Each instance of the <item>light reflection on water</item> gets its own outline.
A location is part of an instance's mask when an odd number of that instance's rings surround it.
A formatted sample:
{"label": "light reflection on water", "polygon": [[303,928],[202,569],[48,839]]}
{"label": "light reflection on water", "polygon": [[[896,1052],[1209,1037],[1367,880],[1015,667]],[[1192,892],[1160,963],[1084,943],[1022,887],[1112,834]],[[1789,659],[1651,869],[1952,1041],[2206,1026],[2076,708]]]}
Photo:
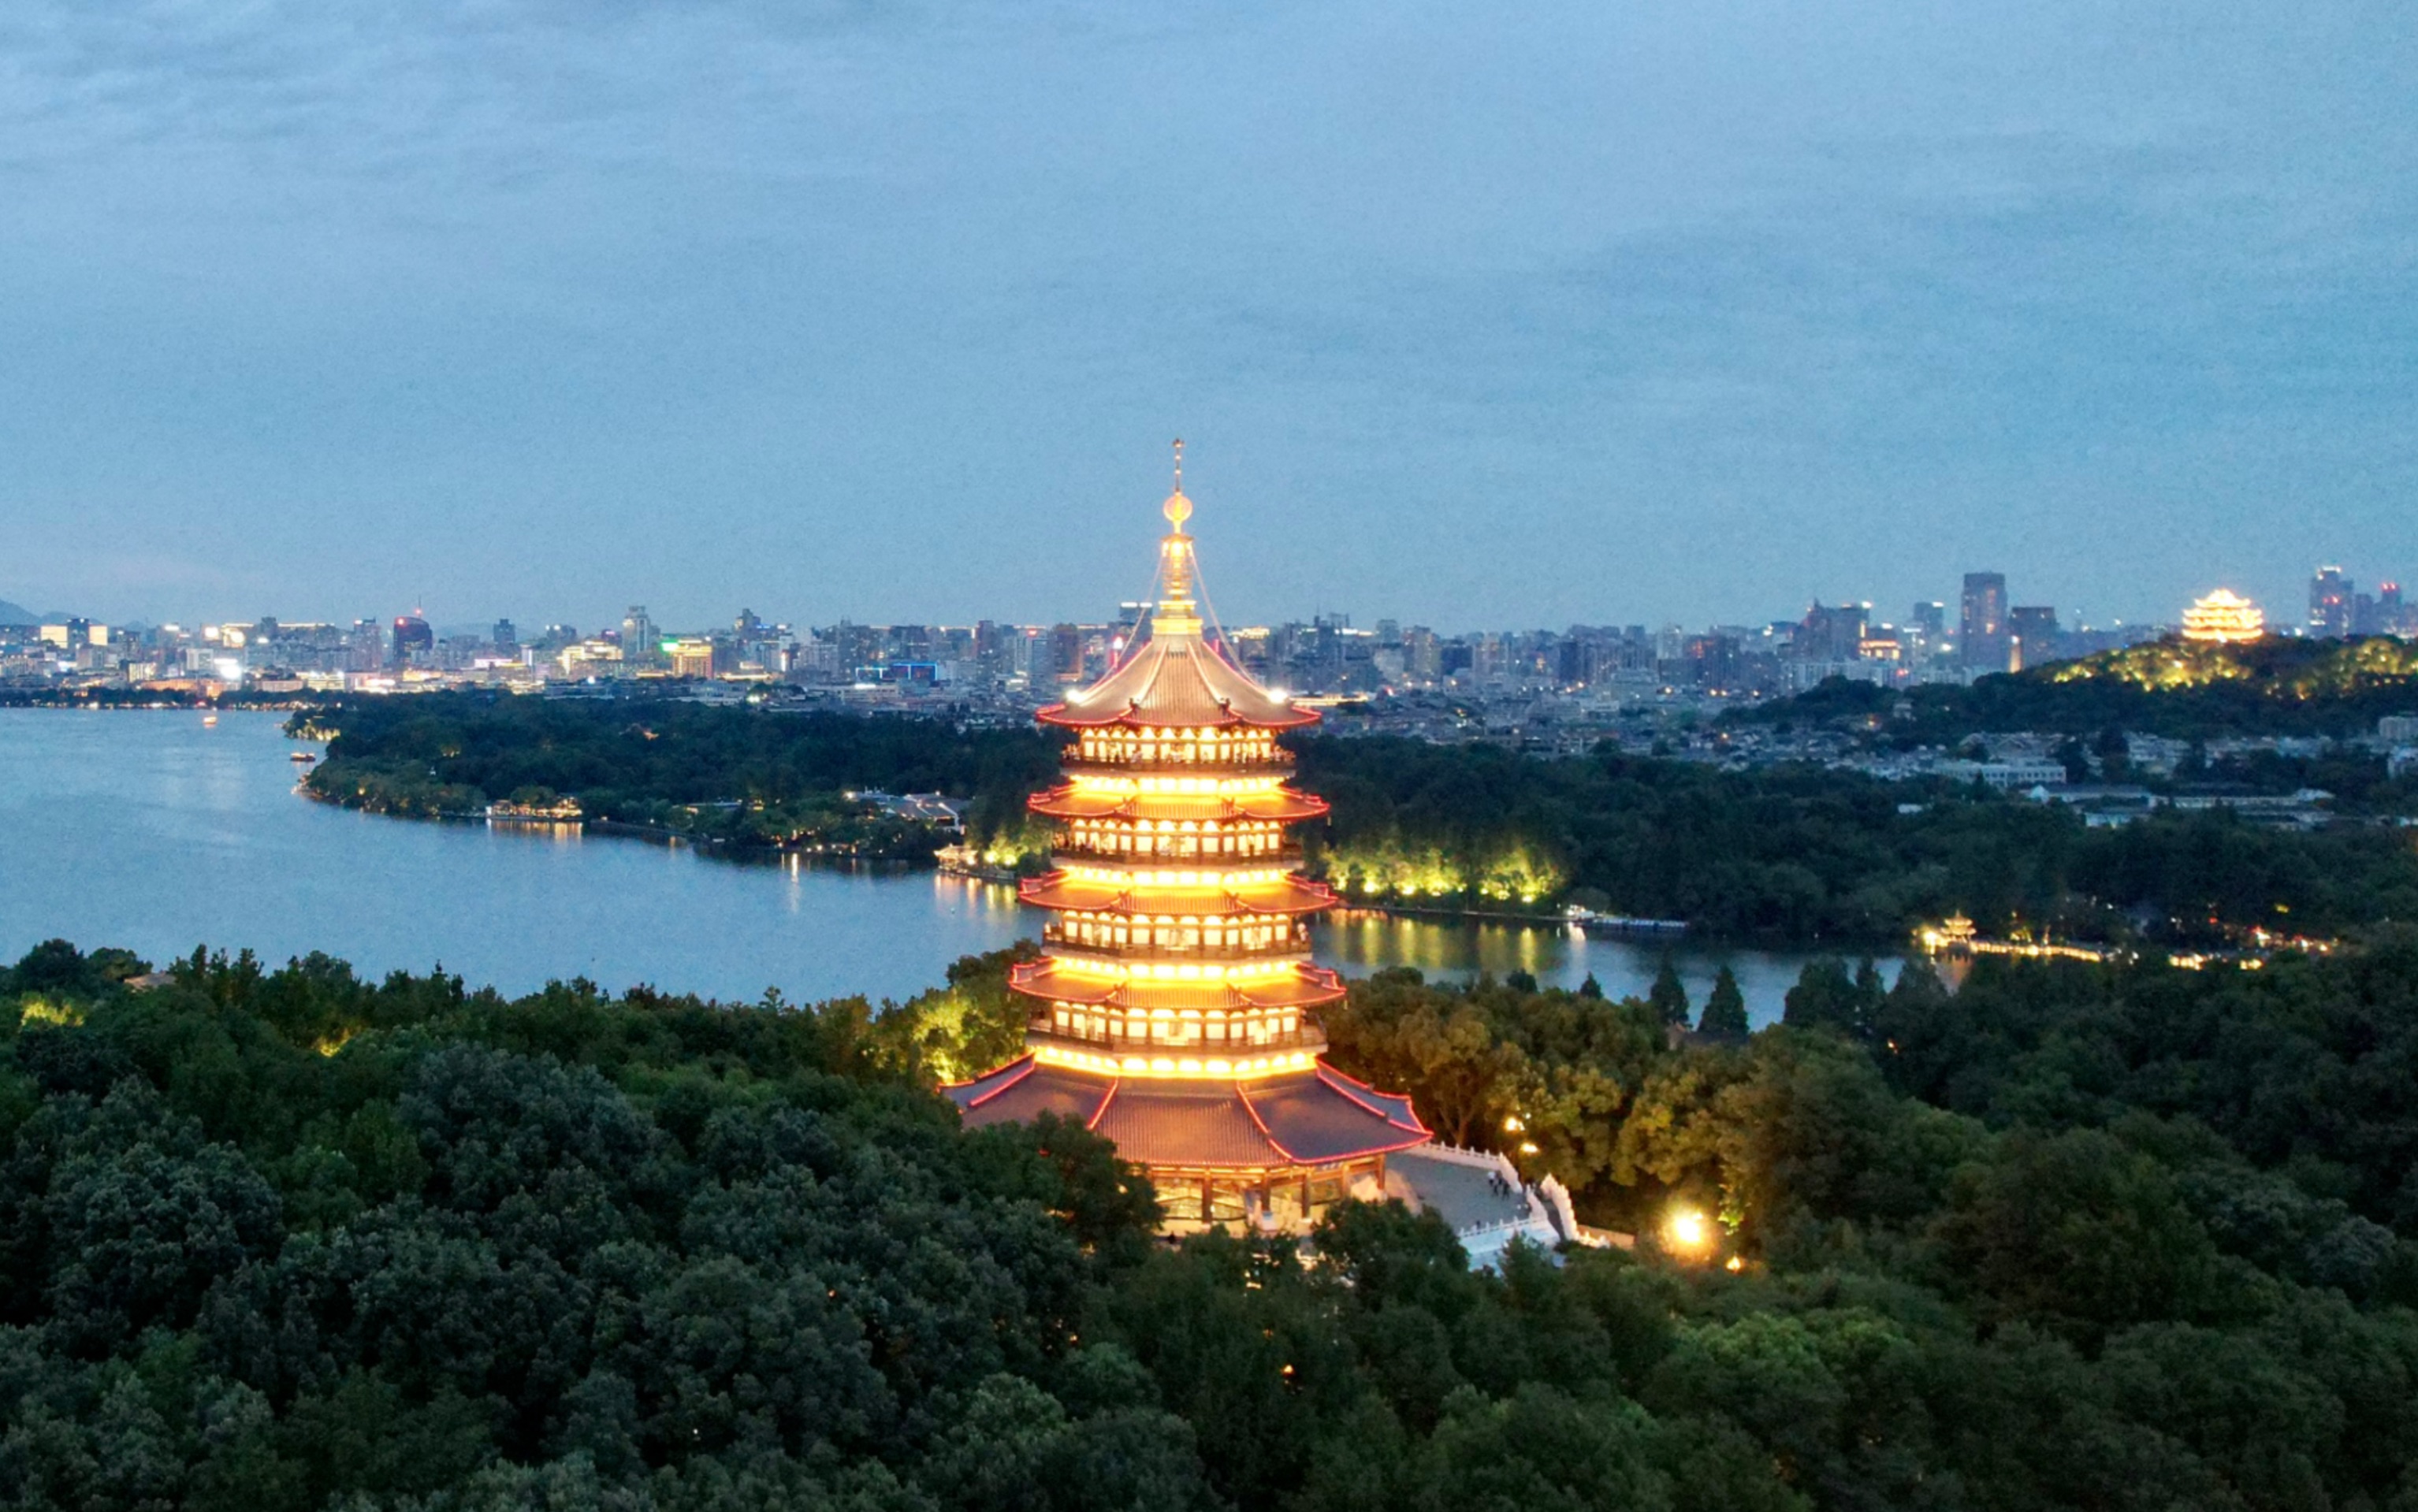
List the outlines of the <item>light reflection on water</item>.
{"label": "light reflection on water", "polygon": [[[1682,940],[1668,942],[1590,936],[1570,928],[1357,915],[1319,925],[1316,952],[1320,960],[1355,977],[1400,964],[1417,968],[1431,980],[1467,980],[1484,972],[1500,979],[1518,970],[1531,974],[1542,985],[1576,989],[1591,973],[1607,997],[1645,996],[1667,955],[1677,970],[1692,1006],[1701,1010],[1723,964],[1732,968],[1756,1026],[1778,1018],[1787,991],[1812,955],[1699,946]],[[1882,963],[1885,975],[1894,978],[1894,961]]]}
{"label": "light reflection on water", "polygon": [[[1775,952],[1587,936],[1575,929],[1393,916],[1356,910],[1348,916],[1322,918],[1312,924],[1313,953],[1318,962],[1357,978],[1398,965],[1415,967],[1431,981],[1467,982],[1484,972],[1501,980],[1516,970],[1528,972],[1542,985],[1577,989],[1591,973],[1608,997],[1645,996],[1668,955],[1697,1010],[1701,1010],[1723,964],[1732,968],[1756,1026],[1778,1019],[1785,994],[1814,953]],[[1023,913],[1011,886],[939,876],[934,886],[974,910],[994,910],[1013,920]],[[1886,957],[1878,962],[1885,978],[1893,982],[1899,962]]]}
{"label": "light reflection on water", "polygon": [[[421,824],[336,810],[298,797],[280,715],[229,712],[209,728],[193,713],[0,710],[0,954],[10,959],[46,937],[131,947],[157,963],[203,942],[231,950],[248,945],[272,963],[315,948],[350,960],[367,976],[441,964],[470,982],[517,993],[578,974],[616,990],[641,982],[729,999],[753,999],[773,985],[794,1001],[857,992],[895,1000],[940,982],[954,958],[1037,935],[1041,920],[1005,887],[891,867],[834,868],[787,857],[760,864],[730,864],[681,846],[588,833],[568,825]],[[1645,992],[1665,947],[1544,929],[1358,915],[1316,926],[1317,958],[1354,976],[1400,963],[1444,980],[1524,970],[1544,985],[1576,987],[1591,971],[1611,997]],[[1698,1006],[1724,959],[1735,969],[1756,1023],[1774,1017],[1805,956],[1680,945],[1671,954]]]}

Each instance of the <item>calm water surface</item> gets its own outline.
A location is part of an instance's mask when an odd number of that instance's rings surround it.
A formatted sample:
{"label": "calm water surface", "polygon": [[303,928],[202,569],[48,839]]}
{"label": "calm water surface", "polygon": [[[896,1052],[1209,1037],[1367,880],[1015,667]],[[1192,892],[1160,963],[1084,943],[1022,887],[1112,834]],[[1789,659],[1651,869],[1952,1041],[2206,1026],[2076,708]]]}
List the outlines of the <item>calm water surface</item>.
{"label": "calm water surface", "polygon": [[[157,962],[194,947],[250,948],[272,963],[315,949],[348,959],[364,974],[437,967],[515,994],[579,974],[615,990],[640,983],[728,999],[755,999],[770,986],[803,1001],[850,993],[899,999],[940,982],[950,960],[1038,933],[1039,915],[1018,907],[1009,889],[924,873],[728,863],[681,848],[560,831],[411,822],[343,811],[299,798],[290,752],[309,748],[282,735],[280,714],[226,712],[213,728],[191,711],[0,710],[0,954],[9,960],[47,937],[129,947]],[[1591,971],[1612,996],[1645,990],[1662,949],[1538,929],[1362,917],[1321,927],[1318,958],[1352,975],[1408,963],[1437,978],[1525,970],[1544,984],[1575,986]],[[1699,1005],[1723,960],[1736,970],[1757,1023],[1774,1016],[1804,957],[1761,952],[1681,949],[1674,957]]]}

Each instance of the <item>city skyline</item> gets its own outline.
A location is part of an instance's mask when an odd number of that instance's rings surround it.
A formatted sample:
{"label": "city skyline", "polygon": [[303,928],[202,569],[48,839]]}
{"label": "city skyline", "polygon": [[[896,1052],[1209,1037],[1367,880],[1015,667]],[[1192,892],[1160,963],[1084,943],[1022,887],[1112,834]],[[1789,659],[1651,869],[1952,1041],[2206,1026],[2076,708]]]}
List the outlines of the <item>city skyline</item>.
{"label": "city skyline", "polygon": [[[1495,623],[1442,621],[1385,603],[1360,607],[1317,604],[1253,619],[1232,617],[1234,627],[1311,622],[1328,617],[1363,629],[1385,619],[1417,625],[1446,635],[1638,624],[1656,630],[1783,625],[1826,608],[1864,608],[1875,626],[1914,626],[1925,605],[1938,609],[1952,627],[1964,619],[1959,592],[1975,576],[1999,579],[2005,611],[2032,604],[2052,609],[2065,629],[2181,625],[2190,604],[2211,589],[2236,590],[2238,583],[2210,583],[2177,603],[2138,613],[2094,611],[2004,572],[1977,567],[1942,585],[1936,596],[1917,593],[1896,601],[1873,594],[1814,595],[1794,608],[1774,604],[1765,613],[1719,618],[1703,610],[1658,620],[1620,612],[1617,605],[1559,623],[1510,620]],[[431,610],[424,602],[385,604],[375,615],[334,611],[293,614],[291,605],[273,605],[238,612],[105,616],[70,604],[37,604],[0,587],[0,609],[12,606],[37,620],[69,616],[104,623],[150,626],[244,625],[267,618],[293,622],[341,623],[407,616],[427,620],[440,634],[471,633],[506,619],[534,631],[557,624],[607,631],[620,624],[628,607],[648,607],[659,599],[612,611],[596,604],[586,612],[534,614],[510,604],[481,610]],[[2400,573],[2363,570],[2356,559],[2319,563],[2303,573],[2297,585],[2272,595],[2247,594],[2248,600],[2265,609],[2270,629],[2286,634],[2312,629],[2337,634],[2351,631],[2352,600],[2380,587],[2398,595]],[[1063,605],[1059,611],[1026,618],[982,612],[984,605],[956,604],[932,616],[799,612],[778,602],[771,606],[772,619],[803,628],[843,624],[971,626],[983,621],[1024,625],[1113,623],[1115,604]],[[708,608],[701,613],[649,611],[652,622],[679,632],[709,630],[764,606],[738,603]],[[2316,616],[2316,585],[2330,575],[2339,581],[2334,618],[2321,627]]]}
{"label": "city skyline", "polygon": [[1232,619],[1373,606],[1435,623],[1762,618],[1818,597],[1936,598],[1983,566],[2095,616],[2165,617],[2217,584],[2284,603],[2313,562],[2418,562],[2418,274],[2409,259],[2418,72],[2391,8],[1969,7],[1929,23],[1851,8],[1647,12],[1564,4],[1503,17],[1373,5],[1151,12],[1074,3],[1038,27],[1018,8],[796,13],[743,1],[691,14],[502,3],[467,28],[436,12],[288,8],[107,15],[31,0],[0,40],[9,225],[0,236],[0,514],[10,526],[0,595],[117,619],[267,610],[576,616],[644,594],[667,617],[705,619],[736,603],[859,619],[1057,616],[1037,562],[1114,583],[1131,542],[1120,529],[1057,547],[1072,519],[1110,519],[1159,495],[1166,437],[1195,442],[1193,491],[1235,543]]}

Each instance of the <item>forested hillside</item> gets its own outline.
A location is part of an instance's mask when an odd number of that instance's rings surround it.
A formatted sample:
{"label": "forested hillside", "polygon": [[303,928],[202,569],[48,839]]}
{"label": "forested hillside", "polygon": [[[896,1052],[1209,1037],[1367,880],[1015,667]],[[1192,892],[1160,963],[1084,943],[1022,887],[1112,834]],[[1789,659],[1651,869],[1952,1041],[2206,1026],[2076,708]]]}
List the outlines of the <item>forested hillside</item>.
{"label": "forested hillside", "polygon": [[2109,728],[2182,740],[2240,736],[2364,735],[2384,715],[2418,713],[2418,644],[2389,636],[2326,641],[2273,636],[2243,644],[2198,643],[2169,639],[1974,680],[1970,685],[1929,684],[1900,690],[1836,678],[1797,697],[1774,700],[1728,716],[1740,724],[1886,724],[1894,735],[1937,745],[1979,732],[2052,732],[2089,737]]}
{"label": "forested hillside", "polygon": [[1743,772],[1613,753],[1550,762],[1487,746],[1443,747],[1397,739],[1326,739],[1301,744],[1300,783],[1335,807],[1326,834],[1311,836],[1313,858],[1348,898],[1385,902],[1492,905],[1584,894],[1615,912],[1685,920],[1707,936],[1796,943],[1898,945],[1917,923],[1960,909],[1993,931],[2050,929],[2061,937],[2126,939],[2140,931],[2174,944],[2220,942],[2257,924],[2319,935],[2386,920],[2418,920],[2418,851],[2404,830],[2345,826],[2305,833],[2259,828],[2223,813],[2159,817],[2119,829],[2090,829],[2071,810],[1943,783],[1894,784],[1799,764]]}
{"label": "forested hillside", "polygon": [[811,848],[890,859],[926,859],[943,838],[927,826],[887,820],[845,795],[853,790],[939,791],[973,801],[968,826],[978,839],[1017,841],[1026,831],[1022,799],[1055,771],[1055,746],[1032,731],[961,730],[942,722],[711,706],[672,698],[589,700],[445,694],[350,699],[297,714],[294,728],[331,730],[335,737],[306,787],[325,800],[375,812],[430,817],[482,810],[490,802],[576,800],[585,816],[744,846]]}
{"label": "forested hillside", "polygon": [[[2395,939],[2356,958],[2244,973],[1984,971],[1950,1000],[1919,975],[1890,995],[1833,966],[1810,971],[1781,1027],[1744,1043],[1667,1044],[1660,1008],[1494,984],[1458,993],[1397,975],[1360,990],[1336,1026],[1342,1063],[1406,1082],[1441,1116],[1572,1171],[1593,1210],[1643,1227],[1640,1250],[1514,1256],[1506,1276],[1468,1274],[1449,1234],[1396,1208],[1346,1208],[1315,1237],[1315,1254],[1218,1239],[1155,1246],[1149,1191],[1078,1128],[961,1132],[926,1077],[994,1055],[1016,1029],[995,958],[886,1016],[862,1003],[728,1005],[569,983],[512,1001],[440,975],[363,983],[323,957],[280,969],[196,955],[162,988],[130,992],[130,956],[45,945],[0,978],[8,1037],[0,1071],[0,1502],[59,1508],[2407,1508],[2418,1504],[2418,1356],[2410,1243],[2418,948]],[[1655,1237],[1675,1202],[1722,1215],[1710,1253],[1664,1253]]]}

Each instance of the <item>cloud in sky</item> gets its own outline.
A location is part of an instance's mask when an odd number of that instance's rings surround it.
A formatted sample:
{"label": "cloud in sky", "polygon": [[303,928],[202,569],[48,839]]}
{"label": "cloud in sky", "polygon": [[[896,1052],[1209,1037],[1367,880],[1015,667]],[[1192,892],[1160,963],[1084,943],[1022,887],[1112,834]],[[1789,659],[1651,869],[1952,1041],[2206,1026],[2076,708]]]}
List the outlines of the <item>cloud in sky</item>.
{"label": "cloud in sky", "polygon": [[116,616],[436,614],[590,619],[645,601],[667,622],[725,618],[742,603],[798,620],[1095,616],[1145,574],[1167,436],[1188,436],[1211,584],[1233,619],[1341,609],[1441,625],[1768,618],[1819,597],[1948,597],[1966,568],[2005,568],[2019,598],[2104,615],[2161,615],[2219,579],[2288,602],[2309,561],[2340,557],[2367,577],[2418,568],[2418,41],[2388,4],[1542,5],[1507,13],[1432,4],[1174,6],[171,3],[114,7],[18,0],[0,20],[0,592]]}

